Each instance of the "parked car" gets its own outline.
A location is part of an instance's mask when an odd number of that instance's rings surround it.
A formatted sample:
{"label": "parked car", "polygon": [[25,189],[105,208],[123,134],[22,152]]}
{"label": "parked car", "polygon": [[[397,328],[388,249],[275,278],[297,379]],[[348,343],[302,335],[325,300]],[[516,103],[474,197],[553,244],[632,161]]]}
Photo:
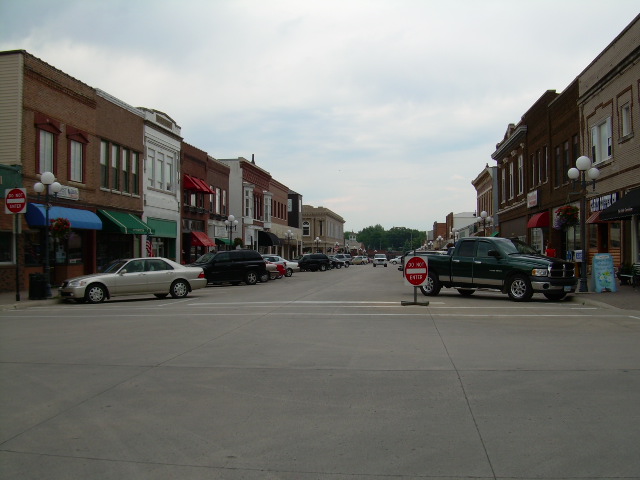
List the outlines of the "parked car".
{"label": "parked car", "polygon": [[362,256],[356,256],[355,258],[354,256],[351,262],[353,265],[360,265],[368,263],[368,259],[366,257]]}
{"label": "parked car", "polygon": [[72,299],[79,303],[99,303],[113,296],[126,295],[154,294],[157,298],[164,298],[170,295],[174,298],[184,298],[193,290],[205,287],[207,283],[203,269],[199,267],[184,266],[165,258],[157,257],[148,257],[118,260],[111,263],[100,273],[72,278],[65,280],[59,290],[60,296],[64,299]]}
{"label": "parked car", "polygon": [[260,277],[266,274],[266,264],[265,260],[260,253],[254,250],[235,250],[216,252],[210,252],[203,255],[190,265],[203,268],[208,283],[220,283],[229,282],[235,285],[245,282],[248,286],[256,284]]}
{"label": "parked car", "polygon": [[282,257],[277,255],[267,254],[263,254],[263,257],[266,261],[282,265],[284,268],[286,273],[285,274],[286,277],[291,277],[295,271],[299,271],[299,267],[297,263],[292,261],[287,260]]}
{"label": "parked car", "polygon": [[395,265],[399,263],[402,263],[402,256],[397,256],[388,261]]}
{"label": "parked car", "polygon": [[308,254],[304,254],[298,263],[301,271],[324,271],[330,268],[330,261],[329,257],[325,254],[319,253],[310,253]]}
{"label": "parked car", "polygon": [[345,268],[348,267],[348,263],[342,259],[338,258],[334,255],[330,255],[328,256],[331,262],[331,268],[341,268],[344,266]]}
{"label": "parked car", "polygon": [[373,260],[373,266],[375,267],[378,265],[382,265],[387,268],[387,258],[385,254],[375,254]]}
{"label": "parked car", "polygon": [[344,261],[345,262],[345,266],[348,267],[350,265],[352,258],[350,254],[336,254],[335,257]]}

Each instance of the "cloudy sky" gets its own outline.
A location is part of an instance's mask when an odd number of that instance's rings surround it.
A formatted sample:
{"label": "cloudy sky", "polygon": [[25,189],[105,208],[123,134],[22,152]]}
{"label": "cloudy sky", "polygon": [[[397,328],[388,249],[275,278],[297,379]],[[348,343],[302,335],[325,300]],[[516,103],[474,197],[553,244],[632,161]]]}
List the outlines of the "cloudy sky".
{"label": "cloudy sky", "polygon": [[470,182],[482,171],[509,123],[517,123],[521,115],[548,89],[561,92],[639,13],[637,0],[598,0],[60,0],[0,0],[0,50],[23,49],[90,86],[99,88],[134,106],[143,106],[167,112],[181,126],[184,140],[218,158],[256,157],[256,163],[289,188],[303,195],[305,204],[328,207],[346,219],[346,229],[357,231],[374,224],[430,230],[434,221],[443,221],[448,213],[475,211],[475,192]]}

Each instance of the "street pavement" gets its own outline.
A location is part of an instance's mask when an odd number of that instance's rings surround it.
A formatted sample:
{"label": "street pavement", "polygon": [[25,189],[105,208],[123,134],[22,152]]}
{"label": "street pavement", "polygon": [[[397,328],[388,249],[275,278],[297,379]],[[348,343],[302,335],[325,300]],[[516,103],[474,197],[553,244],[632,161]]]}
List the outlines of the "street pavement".
{"label": "street pavement", "polygon": [[156,299],[151,296],[118,299],[99,305],[62,304],[57,300],[6,299],[0,312],[0,479],[98,479],[350,480],[357,479],[592,480],[640,478],[640,349],[640,292],[624,285],[617,293],[573,295],[569,301],[548,302],[541,295],[526,303],[511,303],[506,295],[484,292],[465,298],[450,289],[429,300],[429,307],[401,306],[414,292],[402,283],[398,270],[355,266],[347,270],[301,274],[251,287],[208,287],[182,299]]}
{"label": "street pavement", "polygon": [[[640,311],[640,287],[634,288],[629,285],[618,285],[616,292],[605,292],[599,293],[591,292],[577,292],[567,298],[567,301],[576,302],[581,304],[598,306],[604,308],[620,309],[625,310]],[[27,291],[20,292],[18,296],[15,291],[0,293],[0,310],[12,310],[32,307],[34,306],[53,305],[63,303],[59,298],[55,297],[49,299],[31,300]],[[52,288],[53,295],[57,295],[57,290]]]}

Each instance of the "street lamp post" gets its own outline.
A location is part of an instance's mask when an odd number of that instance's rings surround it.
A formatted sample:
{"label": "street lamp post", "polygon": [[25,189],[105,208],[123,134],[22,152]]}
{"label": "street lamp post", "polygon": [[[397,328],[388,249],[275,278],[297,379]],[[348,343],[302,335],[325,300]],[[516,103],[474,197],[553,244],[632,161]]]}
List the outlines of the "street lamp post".
{"label": "street lamp post", "polygon": [[50,265],[49,248],[49,234],[50,228],[49,211],[51,206],[50,203],[50,195],[53,194],[55,198],[62,187],[60,183],[56,181],[55,175],[50,172],[43,172],[40,177],[40,182],[35,183],[32,189],[39,194],[45,192],[45,227],[44,250],[44,262],[43,269],[45,280],[45,297],[50,299],[51,295]]}
{"label": "street lamp post", "polygon": [[590,158],[586,156],[580,156],[576,161],[576,166],[569,169],[567,174],[574,184],[580,180],[580,230],[581,240],[582,260],[579,285],[579,292],[588,292],[587,275],[587,267],[588,259],[586,237],[586,208],[587,186],[590,181],[595,192],[595,188],[596,180],[599,176],[600,172],[596,167],[592,167],[592,162]]}
{"label": "street lamp post", "polygon": [[319,245],[320,241],[321,241],[319,237],[317,236],[314,241],[314,242],[316,245],[316,252],[320,251],[319,250]]}
{"label": "street lamp post", "polygon": [[487,237],[486,232],[486,226],[491,224],[493,220],[491,216],[490,217],[486,211],[481,211],[479,219],[478,217],[478,222],[482,222],[483,232],[483,236]]}
{"label": "street lamp post", "polygon": [[238,220],[236,220],[234,215],[230,214],[228,217],[224,222],[225,224],[225,229],[227,230],[228,234],[228,241],[229,239],[228,249],[231,250],[232,244],[232,232],[237,230]]}
{"label": "street lamp post", "polygon": [[287,258],[289,259],[291,258],[290,241],[292,240],[293,236],[293,234],[291,230],[287,230],[286,234],[285,232],[285,236],[287,243]]}

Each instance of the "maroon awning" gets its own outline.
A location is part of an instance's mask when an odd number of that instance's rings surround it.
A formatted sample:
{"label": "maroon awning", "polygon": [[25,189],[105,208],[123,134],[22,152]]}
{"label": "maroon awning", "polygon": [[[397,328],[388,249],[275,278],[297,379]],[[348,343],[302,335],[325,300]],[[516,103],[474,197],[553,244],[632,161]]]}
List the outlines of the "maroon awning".
{"label": "maroon awning", "polygon": [[192,244],[198,246],[202,246],[207,247],[216,245],[214,242],[206,233],[197,231],[192,231]]}
{"label": "maroon awning", "polygon": [[541,228],[549,226],[549,212],[545,211],[534,215],[528,220],[527,228]]}

